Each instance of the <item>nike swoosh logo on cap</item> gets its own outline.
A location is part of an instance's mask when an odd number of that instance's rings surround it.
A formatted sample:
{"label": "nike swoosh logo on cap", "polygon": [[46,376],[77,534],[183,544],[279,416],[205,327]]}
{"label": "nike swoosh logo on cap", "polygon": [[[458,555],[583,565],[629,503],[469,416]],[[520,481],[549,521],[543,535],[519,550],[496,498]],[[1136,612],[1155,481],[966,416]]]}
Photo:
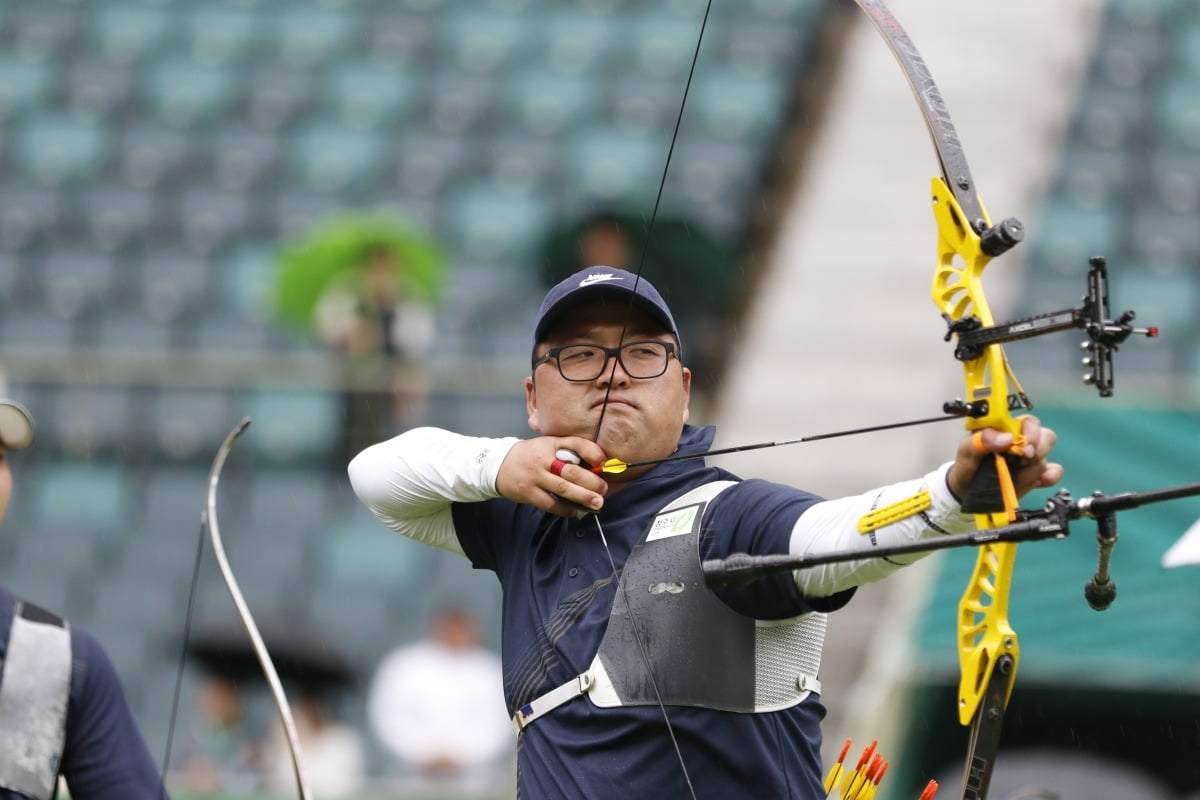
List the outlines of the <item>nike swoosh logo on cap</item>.
{"label": "nike swoosh logo on cap", "polygon": [[621,280],[621,277],[610,273],[601,273],[586,276],[578,285],[584,287],[598,283]]}

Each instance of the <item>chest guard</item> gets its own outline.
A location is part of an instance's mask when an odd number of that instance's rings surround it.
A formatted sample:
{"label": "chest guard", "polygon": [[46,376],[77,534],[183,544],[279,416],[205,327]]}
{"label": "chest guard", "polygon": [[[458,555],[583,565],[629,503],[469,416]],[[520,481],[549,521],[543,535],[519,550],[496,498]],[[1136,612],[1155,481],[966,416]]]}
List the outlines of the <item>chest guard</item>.
{"label": "chest guard", "polygon": [[[643,540],[634,549],[625,564],[605,636],[591,666],[592,682],[588,697],[598,706],[657,705],[659,701],[649,675],[653,675],[664,704],[700,707],[739,712],[767,712],[795,706],[819,687],[817,678],[827,619],[825,614],[812,613],[785,620],[758,621],[731,609],[705,585],[698,545],[706,504],[734,482],[725,481],[706,484],[669,503],[655,518]],[[638,634],[646,647],[646,659],[638,646]]]}
{"label": "chest guard", "polygon": [[741,615],[727,606],[705,584],[699,552],[699,539],[705,507],[711,500],[735,482],[721,481],[703,485],[670,502],[657,516],[624,565],[605,635],[588,671],[519,708],[512,719],[518,733],[534,720],[582,693],[600,707],[651,705],[666,704],[748,713],[776,711],[798,705],[812,692],[820,693],[818,674],[827,620],[826,614],[814,612],[790,619],[765,621]]}
{"label": "chest guard", "polygon": [[49,800],[54,797],[65,740],[71,673],[71,651],[69,626],[66,621],[33,605],[17,601],[8,639],[7,653],[0,682],[0,787],[39,800]]}

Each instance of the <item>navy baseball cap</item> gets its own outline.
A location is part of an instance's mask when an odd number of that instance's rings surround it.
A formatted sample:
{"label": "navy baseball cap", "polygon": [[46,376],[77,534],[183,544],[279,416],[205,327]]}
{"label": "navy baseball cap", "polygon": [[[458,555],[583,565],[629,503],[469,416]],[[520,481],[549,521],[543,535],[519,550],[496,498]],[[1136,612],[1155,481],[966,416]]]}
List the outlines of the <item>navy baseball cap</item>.
{"label": "navy baseball cap", "polygon": [[8,399],[0,399],[0,442],[7,450],[20,450],[26,448],[34,441],[34,426],[30,413],[20,404]]}
{"label": "navy baseball cap", "polygon": [[595,266],[577,271],[549,290],[542,302],[536,318],[533,339],[533,349],[540,342],[550,327],[572,308],[604,298],[612,298],[624,304],[631,304],[643,310],[660,323],[679,340],[678,330],[667,303],[649,281],[625,270],[604,266]]}

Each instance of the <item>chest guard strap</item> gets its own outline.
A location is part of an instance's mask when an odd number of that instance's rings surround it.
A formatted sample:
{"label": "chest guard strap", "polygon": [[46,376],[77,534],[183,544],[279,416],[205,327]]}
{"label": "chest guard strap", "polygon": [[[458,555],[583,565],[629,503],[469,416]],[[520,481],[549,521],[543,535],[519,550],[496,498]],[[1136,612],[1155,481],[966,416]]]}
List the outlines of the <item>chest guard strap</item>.
{"label": "chest guard strap", "polygon": [[[702,485],[671,502],[655,517],[648,532],[626,561],[604,638],[589,670],[519,709],[513,720],[518,732],[541,715],[583,693],[600,707],[648,705],[667,704],[749,713],[776,711],[799,704],[812,692],[821,692],[817,678],[827,619],[821,612],[784,620],[759,621],[735,612],[709,590],[704,580],[698,546],[706,504],[735,482],[725,481]],[[643,657],[638,641],[639,636],[647,651]]]}
{"label": "chest guard strap", "polygon": [[0,689],[0,787],[39,800],[49,800],[54,797],[65,740],[72,662],[69,625],[66,621],[33,605],[18,600],[12,620]]}

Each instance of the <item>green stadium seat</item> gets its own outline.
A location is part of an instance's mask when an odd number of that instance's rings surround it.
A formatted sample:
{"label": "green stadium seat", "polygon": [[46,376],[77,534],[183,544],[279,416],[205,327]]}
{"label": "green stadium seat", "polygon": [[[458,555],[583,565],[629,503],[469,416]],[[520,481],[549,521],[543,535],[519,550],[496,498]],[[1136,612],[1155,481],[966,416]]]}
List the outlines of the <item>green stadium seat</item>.
{"label": "green stadium seat", "polygon": [[311,558],[318,571],[317,581],[333,586],[373,587],[393,597],[400,596],[418,589],[433,565],[433,550],[384,527],[365,507],[344,510],[323,522]]}
{"label": "green stadium seat", "polygon": [[245,115],[254,126],[277,130],[293,124],[307,111],[316,92],[314,76],[307,71],[289,68],[272,63],[251,70],[243,80],[245,87]]}
{"label": "green stadium seat", "polygon": [[624,34],[628,42],[627,46],[632,68],[638,72],[659,76],[677,76],[686,75],[693,61],[704,11],[696,14],[674,14],[657,7],[638,12]]}
{"label": "green stadium seat", "polygon": [[395,147],[396,169],[396,180],[401,190],[411,195],[439,195],[451,182],[481,166],[478,161],[479,154],[468,137],[450,136],[425,128],[409,128],[404,130]]}
{"label": "green stadium seat", "polygon": [[124,252],[137,245],[144,243],[155,234],[161,222],[161,208],[162,198],[152,191],[117,184],[97,183],[85,191],[80,199],[85,224],[88,243],[97,250],[107,253]]}
{"label": "green stadium seat", "polygon": [[573,136],[568,144],[565,168],[566,178],[579,193],[585,196],[609,201],[633,198],[652,198],[657,189],[666,159],[669,143],[668,134],[661,131],[643,131],[624,128],[596,126],[586,129]]}
{"label": "green stadium seat", "polygon": [[100,309],[112,295],[116,279],[116,266],[112,257],[100,252],[68,244],[57,246],[46,254],[40,265],[48,310],[56,316],[64,319],[77,318],[89,311]]}
{"label": "green stadium seat", "polygon": [[[73,384],[51,393],[40,418],[43,422],[39,434],[45,433],[44,442],[57,453],[73,459],[96,460],[115,460],[123,457],[130,443],[133,422],[140,412],[136,404],[136,392],[125,385],[103,385]],[[102,518],[106,515],[112,517],[111,523],[104,523],[106,528],[117,529],[132,521],[126,516],[130,510],[112,505],[129,501],[119,497],[103,501],[97,512]],[[60,496],[60,503],[91,502],[94,498],[86,495],[78,499],[69,493]],[[119,483],[118,473],[114,469],[102,477],[100,486]],[[71,480],[82,481],[96,478],[89,474],[80,475],[73,472]],[[116,485],[116,491],[129,491]]]}
{"label": "green stadium seat", "polygon": [[171,126],[188,127],[218,118],[233,103],[237,86],[237,75],[232,70],[217,66],[204,65],[178,58],[172,58],[147,66],[143,74],[142,99],[153,119]]}
{"label": "green stadium seat", "polygon": [[589,73],[561,73],[547,72],[539,67],[514,73],[508,78],[506,89],[508,107],[512,109],[513,121],[518,128],[538,134],[550,134],[577,127],[597,117],[600,103],[601,84]]}
{"label": "green stadium seat", "polygon": [[527,255],[549,222],[551,209],[546,199],[537,192],[494,183],[476,183],[457,188],[451,192],[446,205],[447,224],[464,257],[487,260],[519,259]]}
{"label": "green stadium seat", "polygon": [[1167,29],[1170,49],[1173,53],[1174,59],[1173,71],[1179,78],[1187,77],[1194,81],[1200,81],[1200,25],[1200,15],[1193,15],[1182,24]]}
{"label": "green stadium seat", "polygon": [[1151,156],[1145,179],[1147,183],[1145,189],[1147,198],[1154,205],[1177,214],[1195,214],[1200,211],[1200,151],[1180,148],[1158,148]]}
{"label": "green stadium seat", "polygon": [[30,250],[53,239],[66,213],[66,201],[59,190],[47,187],[9,182],[0,194],[0,249],[10,252],[18,252]]}
{"label": "green stadium seat", "polygon": [[677,144],[667,182],[666,194],[698,205],[715,202],[725,206],[740,207],[740,200],[754,187],[760,160],[764,157],[761,151],[745,147],[741,143],[717,138],[685,137]]}
{"label": "green stadium seat", "polygon": [[[673,129],[683,100],[683,91],[686,81],[678,77],[662,77],[643,73],[627,72],[615,78],[609,91],[605,112],[601,115],[603,122],[624,128],[655,132]],[[689,137],[683,136],[680,141],[686,141]]]}
{"label": "green stadium seat", "polygon": [[1196,213],[1174,214],[1161,209],[1150,207],[1133,211],[1129,224],[1128,251],[1135,260],[1144,260],[1162,264],[1189,265],[1193,267],[1200,259],[1200,226]]}
{"label": "green stadium seat", "polygon": [[424,74],[410,66],[401,67],[359,60],[341,62],[326,72],[323,102],[324,114],[349,128],[370,130],[395,125],[406,118],[423,100]]}
{"label": "green stadium seat", "polygon": [[188,55],[199,63],[210,65],[232,64],[237,63],[261,46],[264,35],[273,21],[269,17],[269,13],[260,13],[256,8],[230,4],[215,4],[205,3],[181,9],[179,26],[182,34],[182,45]]}
{"label": "green stadium seat", "polygon": [[1151,78],[1155,76],[1163,63],[1166,50],[1163,31],[1156,29],[1138,29],[1109,25],[1100,34],[1094,48],[1094,54],[1088,80],[1102,86],[1106,85],[1119,89],[1143,89]]}
{"label": "green stadium seat", "polygon": [[363,20],[364,55],[373,63],[399,69],[408,68],[427,63],[434,59],[430,52],[434,49],[436,16],[409,12],[390,4],[377,9]]}
{"label": "green stadium seat", "polygon": [[192,353],[197,354],[246,369],[261,364],[266,357],[279,353],[280,335],[274,326],[259,322],[229,315],[216,309],[197,318],[185,321],[181,329],[180,345]]}
{"label": "green stadium seat", "polygon": [[1053,196],[1047,200],[1029,228],[1032,247],[1032,263],[1035,269],[1062,275],[1082,275],[1086,273],[1088,258],[1095,255],[1114,257],[1122,243],[1123,219],[1121,209],[1112,205],[1082,207]]}
{"label": "green stadium seat", "polygon": [[429,88],[429,105],[427,117],[434,128],[444,133],[459,135],[482,129],[491,119],[501,93],[502,78],[496,76],[455,71],[435,74]]}
{"label": "green stadium seat", "polygon": [[315,66],[342,52],[351,42],[357,31],[359,16],[340,9],[287,3],[281,6],[272,15],[268,28],[275,41],[276,54],[284,64],[291,67],[308,68]]}
{"label": "green stadium seat", "polygon": [[168,127],[150,122],[134,121],[125,126],[117,146],[117,169],[124,181],[131,186],[139,188],[155,187],[186,174],[193,163],[194,146],[192,137],[188,131]]}
{"label": "green stadium seat", "polygon": [[229,124],[216,131],[211,140],[211,155],[212,173],[218,186],[228,191],[244,192],[270,186],[277,181],[283,159],[284,146],[281,137],[275,131],[258,129],[236,124]]}
{"label": "green stadium seat", "polygon": [[523,53],[534,30],[529,19],[522,15],[505,10],[483,6],[470,6],[442,16],[438,34],[439,52],[436,60],[448,67],[473,72],[490,72],[503,69],[519,54]]}
{"label": "green stadium seat", "polygon": [[1146,132],[1146,124],[1149,117],[1147,98],[1140,90],[1108,86],[1092,83],[1085,86],[1079,94],[1074,115],[1072,135],[1094,146],[1105,148],[1115,148],[1140,143]]}
{"label": "green stadium seat", "polygon": [[1128,308],[1136,311],[1138,324],[1161,326],[1168,348],[1172,342],[1193,341],[1198,332],[1196,309],[1200,299],[1200,276],[1196,275],[1191,265],[1183,265],[1176,269],[1160,268],[1154,272],[1144,269],[1114,269],[1110,275],[1110,294],[1113,299],[1113,312],[1119,312]]}
{"label": "green stadium seat", "polygon": [[1159,140],[1169,145],[1179,146],[1200,150],[1200,78],[1193,78],[1186,76],[1179,76],[1167,82],[1155,98],[1154,121]]}
{"label": "green stadium seat", "polygon": [[279,386],[254,388],[241,392],[237,405],[244,415],[252,418],[253,426],[246,436],[254,454],[263,461],[276,464],[323,463],[333,454],[340,431],[342,407],[340,394],[324,389]]}
{"label": "green stadium seat", "polygon": [[89,5],[89,17],[86,24],[90,49],[101,57],[119,63],[134,63],[158,51],[172,32],[173,12],[169,12],[167,8],[142,2],[106,2]]}
{"label": "green stadium seat", "polygon": [[17,131],[16,156],[24,173],[37,182],[47,185],[74,183],[91,177],[103,164],[111,143],[111,132],[102,122],[49,113],[30,116],[22,122]]}
{"label": "green stadium seat", "polygon": [[1139,29],[1164,29],[1172,23],[1176,14],[1184,8],[1186,0],[1107,0],[1108,17],[1110,25]]}
{"label": "green stadium seat", "polygon": [[1133,189],[1136,174],[1133,168],[1134,160],[1130,149],[1125,147],[1109,148],[1099,147],[1083,142],[1072,142],[1064,151],[1058,166],[1054,190],[1073,204],[1085,207],[1117,203]]}
{"label": "green stadium seat", "polygon": [[[288,573],[294,578],[301,578],[308,555],[309,544],[317,536],[326,517],[329,504],[329,472],[321,467],[287,467],[256,470],[251,482],[244,515],[238,515],[243,526],[237,533],[238,541],[247,544],[240,550],[247,566],[270,568],[271,554],[274,550],[278,571]],[[263,420],[255,418],[242,437],[252,438]],[[282,546],[291,551],[284,557],[277,552]],[[256,549],[259,560],[250,552]]]}
{"label": "green stadium seat", "polygon": [[699,71],[693,84],[690,110],[694,120],[698,117],[703,129],[711,135],[734,139],[747,138],[760,141],[775,132],[787,113],[791,103],[790,84],[783,76],[728,68],[712,68]]}
{"label": "green stadium seat", "polygon": [[717,50],[725,62],[735,69],[785,76],[813,55],[814,40],[820,30],[816,22],[805,19],[783,21],[759,18],[725,21],[715,32],[719,37]]}
{"label": "green stadium seat", "polygon": [[19,307],[9,307],[0,318],[0,339],[6,350],[25,348],[43,351],[51,358],[61,357],[62,352],[76,346],[78,339],[75,321],[52,316],[42,307],[31,305]]}
{"label": "green stadium seat", "polygon": [[82,539],[90,535],[116,538],[125,534],[134,519],[136,488],[126,467],[119,462],[96,460],[92,461],[66,461],[42,465],[33,477],[30,488],[33,499],[33,519],[40,527],[76,530]]}
{"label": "green stadium seat", "polygon": [[[232,395],[227,389],[212,387],[178,387],[166,386],[154,390],[147,402],[144,414],[137,422],[138,427],[137,440],[144,443],[157,463],[206,464],[211,461],[219,445],[238,421]],[[159,526],[174,513],[161,500],[173,500],[184,490],[195,497],[196,520],[207,485],[205,481],[196,489],[183,485],[163,497],[159,496],[164,490],[151,483],[155,490],[148,499],[151,504],[146,507],[147,520]]]}
{"label": "green stadium seat", "polygon": [[7,24],[9,40],[18,52],[34,53],[47,56],[72,51],[77,33],[80,15],[77,10],[66,4],[44,3],[26,3],[12,10]]}
{"label": "green stadium seat", "polygon": [[127,65],[110,63],[94,59],[75,62],[66,73],[64,90],[66,105],[72,112],[86,116],[117,116],[123,113],[134,93],[135,82],[133,68]]}
{"label": "green stadium seat", "polygon": [[222,256],[217,269],[216,282],[217,296],[222,306],[232,315],[253,321],[266,322],[272,314],[271,308],[275,279],[277,246],[272,243],[243,240],[237,243]]}
{"label": "green stadium seat", "polygon": [[217,187],[194,185],[182,190],[178,196],[174,222],[185,243],[192,252],[206,256],[211,255],[246,232],[254,229],[257,219],[258,208],[257,199],[245,193],[228,191]]}
{"label": "green stadium seat", "polygon": [[41,108],[47,101],[54,86],[58,66],[57,62],[45,58],[8,52],[0,52],[0,75],[4,76],[0,83],[0,120],[14,118],[27,111]]}
{"label": "green stadium seat", "polygon": [[536,30],[535,40],[540,43],[541,52],[534,58],[538,64],[555,72],[596,75],[608,72],[616,65],[623,17],[602,6],[571,6],[563,4],[552,4],[532,15],[536,19],[530,27]]}
{"label": "green stadium seat", "polygon": [[827,0],[750,0],[748,4],[749,9],[760,16],[778,20],[790,20],[811,21],[828,5]]}
{"label": "green stadium seat", "polygon": [[300,187],[323,192],[337,192],[365,187],[377,179],[383,166],[384,147],[382,135],[334,124],[315,123],[296,133],[290,144],[289,161],[291,182]]}
{"label": "green stadium seat", "polygon": [[156,363],[165,367],[174,353],[177,334],[173,320],[153,317],[135,309],[127,309],[114,305],[109,307],[110,311],[96,320],[95,327],[89,330],[87,345],[118,360],[137,359],[140,367]]}
{"label": "green stadium seat", "polygon": [[336,196],[297,192],[282,192],[277,198],[275,205],[271,210],[272,215],[270,228],[278,239],[283,240],[306,232],[315,224],[345,210],[344,202]]}
{"label": "green stadium seat", "polygon": [[500,183],[531,187],[544,187],[544,191],[552,191],[560,178],[562,148],[560,138],[554,134],[540,136],[529,133],[516,131],[497,132],[487,141],[484,162],[488,168],[490,177]]}
{"label": "green stadium seat", "polygon": [[159,247],[138,260],[132,283],[138,292],[141,307],[149,318],[165,321],[175,320],[198,310],[207,302],[211,261],[206,257],[173,245]]}
{"label": "green stadium seat", "polygon": [[[190,557],[177,558],[183,541],[190,539],[193,546],[199,530],[208,488],[208,463],[182,464],[160,462],[143,477],[144,497],[137,526],[129,543],[141,546],[128,548],[124,551],[121,568],[140,562],[143,567],[157,564],[173,571],[166,562],[185,564],[190,569]],[[229,431],[222,429],[215,439],[196,450],[212,450],[204,457],[207,463]],[[218,407],[202,390],[200,394],[208,405],[195,404],[197,412]],[[178,398],[186,398],[192,391],[174,388]],[[225,419],[226,427],[232,429],[237,420]],[[222,483],[222,490],[233,487]],[[218,507],[219,514],[224,508],[225,503]]]}

